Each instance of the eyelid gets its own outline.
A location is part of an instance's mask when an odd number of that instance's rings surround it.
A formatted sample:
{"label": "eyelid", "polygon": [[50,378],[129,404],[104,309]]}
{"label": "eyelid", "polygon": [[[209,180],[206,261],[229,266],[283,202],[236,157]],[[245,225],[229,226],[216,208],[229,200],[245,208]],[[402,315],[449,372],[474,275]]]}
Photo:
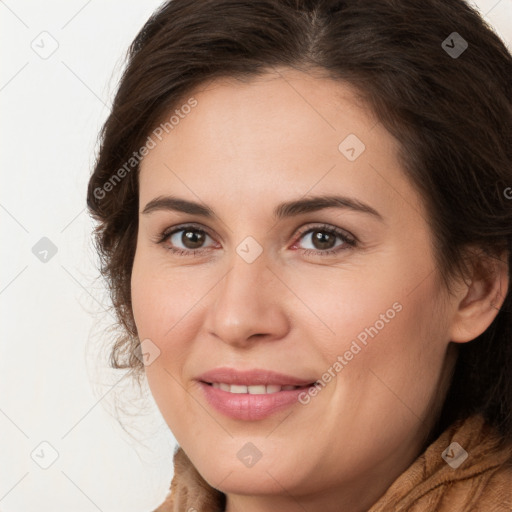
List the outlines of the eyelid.
{"label": "eyelid", "polygon": [[317,231],[324,231],[329,232],[335,234],[343,239],[346,239],[346,241],[355,244],[360,242],[353,234],[346,230],[342,228],[332,225],[325,223],[311,223],[304,227],[300,228],[296,237],[297,240],[301,239],[304,235],[316,230]]}
{"label": "eyelid", "polygon": [[194,223],[184,223],[167,228],[156,236],[155,243],[162,243],[172,235],[177,232],[185,230],[188,228],[207,234],[210,238],[215,239],[215,237],[210,233],[208,228],[206,228],[202,225]]}
{"label": "eyelid", "polygon": [[[344,242],[340,248],[320,250],[296,248],[306,254],[331,255],[355,246],[359,244],[359,240],[353,234],[342,228],[325,223],[319,223],[310,223],[298,229],[298,231],[291,246],[293,247],[307,234],[314,231],[324,231],[333,234],[338,237]],[[193,222],[176,225],[166,229],[155,238],[154,242],[158,244],[163,244],[171,236],[177,232],[184,231],[188,229],[195,230],[205,234],[215,241],[216,239],[205,226]],[[183,249],[174,247],[170,247],[166,249],[179,254],[187,253],[191,254],[202,253],[210,248],[208,247],[203,247],[196,249]],[[349,247],[342,247],[345,245]]]}

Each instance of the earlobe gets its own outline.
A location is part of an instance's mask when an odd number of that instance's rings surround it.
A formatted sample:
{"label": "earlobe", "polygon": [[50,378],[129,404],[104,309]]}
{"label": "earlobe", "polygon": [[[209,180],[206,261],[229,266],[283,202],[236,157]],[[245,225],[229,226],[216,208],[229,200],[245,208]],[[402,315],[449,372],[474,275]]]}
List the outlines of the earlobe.
{"label": "earlobe", "polygon": [[491,324],[497,316],[509,290],[509,284],[508,265],[505,257],[499,259],[487,257],[485,259],[481,259],[474,265],[472,278],[466,288],[466,292],[460,301],[452,323],[450,340],[457,343],[462,343],[470,341],[482,334]]}

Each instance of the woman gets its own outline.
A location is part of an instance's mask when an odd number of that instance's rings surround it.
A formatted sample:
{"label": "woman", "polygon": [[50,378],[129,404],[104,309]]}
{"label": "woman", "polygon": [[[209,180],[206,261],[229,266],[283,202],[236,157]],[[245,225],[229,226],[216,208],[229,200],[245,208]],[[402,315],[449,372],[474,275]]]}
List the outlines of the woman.
{"label": "woman", "polygon": [[88,206],[98,225],[95,238],[118,317],[125,331],[111,352],[114,366],[147,378],[154,399],[178,442],[170,494],[157,511],[427,511],[512,510],[512,319],[509,270],[512,230],[512,58],[502,42],[463,0],[264,0],[259,2],[174,0],[163,5],[146,24],[131,46],[129,61],[103,132],[101,149],[88,189]]}

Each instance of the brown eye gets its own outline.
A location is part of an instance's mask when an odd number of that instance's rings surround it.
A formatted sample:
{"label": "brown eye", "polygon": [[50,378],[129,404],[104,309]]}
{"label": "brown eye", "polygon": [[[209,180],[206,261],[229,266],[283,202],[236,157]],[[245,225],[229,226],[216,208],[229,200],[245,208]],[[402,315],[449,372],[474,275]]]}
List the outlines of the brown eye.
{"label": "brown eye", "polygon": [[331,255],[343,250],[348,249],[357,245],[356,239],[346,232],[338,228],[327,226],[318,226],[303,232],[293,247],[299,249],[306,254],[323,255]]}
{"label": "brown eye", "polygon": [[191,249],[196,249],[200,247],[204,242],[206,234],[197,230],[182,230],[182,235],[180,241],[186,248]]}
{"label": "brown eye", "polygon": [[312,232],[311,231],[312,235],[311,240],[314,247],[319,250],[323,250],[332,249],[335,245],[337,236],[331,233],[324,231],[320,230],[316,230]]}
{"label": "brown eye", "polygon": [[160,242],[170,246],[172,250],[180,251],[184,252],[188,251],[201,250],[208,247],[205,244],[207,240],[213,241],[211,237],[204,231],[198,228],[191,226],[182,226],[164,234],[160,240]]}

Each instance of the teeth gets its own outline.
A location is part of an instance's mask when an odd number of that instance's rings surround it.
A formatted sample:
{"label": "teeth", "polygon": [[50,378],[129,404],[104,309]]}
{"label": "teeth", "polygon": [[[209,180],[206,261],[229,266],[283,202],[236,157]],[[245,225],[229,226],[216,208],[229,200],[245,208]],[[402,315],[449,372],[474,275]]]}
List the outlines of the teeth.
{"label": "teeth", "polygon": [[232,385],[231,384],[229,392],[239,394],[243,393],[247,393],[248,391],[248,390],[247,386],[239,385]]}
{"label": "teeth", "polygon": [[226,391],[231,393],[240,394],[271,394],[283,391],[293,390],[298,388],[298,386],[286,385],[287,386],[273,385],[251,385],[247,386],[243,385],[231,385],[224,383],[212,383],[212,387]]}
{"label": "teeth", "polygon": [[264,385],[252,385],[247,387],[247,390],[249,394],[265,394],[267,393],[266,386]]}

